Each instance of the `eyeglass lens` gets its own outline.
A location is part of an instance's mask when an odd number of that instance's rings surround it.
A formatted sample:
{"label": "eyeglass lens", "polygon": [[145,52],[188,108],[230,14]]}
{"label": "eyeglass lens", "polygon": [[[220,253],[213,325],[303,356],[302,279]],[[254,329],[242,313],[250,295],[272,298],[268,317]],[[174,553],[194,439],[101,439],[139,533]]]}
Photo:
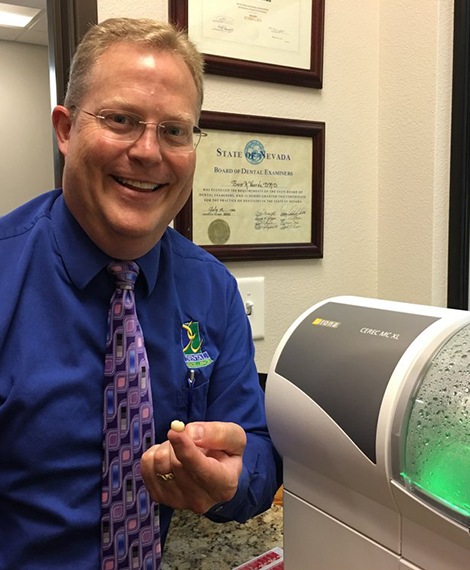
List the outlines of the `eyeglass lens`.
{"label": "eyeglass lens", "polygon": [[141,116],[131,113],[105,109],[96,114],[82,110],[86,114],[93,116],[99,120],[105,130],[105,136],[113,140],[118,140],[124,142],[134,142],[140,138],[144,132],[147,125],[154,125],[156,129],[159,143],[167,149],[173,152],[189,152],[195,149],[200,141],[201,136],[205,136],[197,126],[183,121],[165,121],[158,124],[144,121]]}

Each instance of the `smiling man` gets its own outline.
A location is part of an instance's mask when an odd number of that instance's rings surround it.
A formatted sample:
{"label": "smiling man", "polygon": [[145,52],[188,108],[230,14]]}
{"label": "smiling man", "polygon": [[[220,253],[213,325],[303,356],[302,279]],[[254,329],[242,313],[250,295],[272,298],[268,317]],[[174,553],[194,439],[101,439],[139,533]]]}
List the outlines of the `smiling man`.
{"label": "smiling man", "polygon": [[[75,54],[64,106],[55,107],[52,117],[60,151],[64,156],[63,188],[44,194],[0,219],[0,473],[0,569],[158,569],[173,509],[190,509],[217,522],[236,520],[242,522],[268,508],[280,483],[281,463],[267,432],[262,391],[259,386],[250,329],[234,279],[220,262],[167,226],[187,201],[191,191],[198,144],[204,135],[197,125],[203,98],[203,59],[186,36],[169,25],[150,20],[112,19],[90,29]],[[186,424],[183,430],[169,428],[175,418]]]}
{"label": "smiling man", "polygon": [[[199,115],[199,99],[195,83],[188,67],[182,57],[169,52],[150,51],[146,45],[134,45],[128,42],[121,42],[104,52],[90,71],[88,88],[78,102],[73,94],[68,95],[65,107],[54,108],[53,119],[60,149],[66,159],[63,182],[65,201],[72,214],[96,245],[113,257],[132,259],[142,256],[158,242],[169,224],[186,202],[190,194],[196,158],[192,141],[194,137],[193,130]],[[185,146],[171,146],[172,136],[167,132],[175,121],[178,129],[189,129],[189,135],[184,135]],[[124,122],[135,123],[134,129],[122,130]]]}

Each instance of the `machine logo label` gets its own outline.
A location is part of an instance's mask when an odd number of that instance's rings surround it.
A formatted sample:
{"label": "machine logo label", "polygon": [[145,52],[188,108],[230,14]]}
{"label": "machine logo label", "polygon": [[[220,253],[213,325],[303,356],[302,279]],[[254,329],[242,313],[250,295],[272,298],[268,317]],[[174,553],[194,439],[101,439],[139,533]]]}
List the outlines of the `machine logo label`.
{"label": "machine logo label", "polygon": [[323,318],[316,318],[312,323],[312,325],[319,326],[321,326],[331,328],[338,328],[341,324],[341,322],[334,321],[322,319]]}

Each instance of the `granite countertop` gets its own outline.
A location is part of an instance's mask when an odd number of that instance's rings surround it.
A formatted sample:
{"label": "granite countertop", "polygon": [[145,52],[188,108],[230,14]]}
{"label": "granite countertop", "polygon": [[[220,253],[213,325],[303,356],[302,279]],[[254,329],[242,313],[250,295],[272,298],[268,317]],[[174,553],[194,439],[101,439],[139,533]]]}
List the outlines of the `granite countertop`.
{"label": "granite countertop", "polygon": [[162,570],[229,570],[275,547],[283,547],[282,505],[273,505],[269,510],[244,524],[232,522],[222,524],[214,523],[203,516],[196,515],[189,511],[176,511],[173,517],[164,552]]}

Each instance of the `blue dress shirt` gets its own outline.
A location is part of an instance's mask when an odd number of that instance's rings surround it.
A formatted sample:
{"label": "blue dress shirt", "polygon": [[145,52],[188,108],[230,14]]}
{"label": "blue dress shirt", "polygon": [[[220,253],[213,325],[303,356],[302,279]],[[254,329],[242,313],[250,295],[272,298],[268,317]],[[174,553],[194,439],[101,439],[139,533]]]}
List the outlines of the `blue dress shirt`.
{"label": "blue dress shirt", "polygon": [[[102,441],[103,374],[108,306],[115,284],[105,268],[111,259],[94,245],[69,212],[59,190],[42,195],[0,219],[0,569],[5,570],[97,570],[99,562]],[[239,423],[247,432],[248,441],[238,492],[230,502],[214,507],[206,515],[214,521],[236,520],[242,522],[269,507],[280,482],[280,462],[267,433],[262,390],[259,386],[249,326],[234,279],[224,265],[169,227],[158,244],[137,261],[141,269],[136,288],[136,304],[150,363],[157,441],[164,441],[171,421],[219,420]],[[194,347],[194,355],[188,354],[188,326],[197,332],[201,343]],[[171,509],[161,507],[162,536],[166,537],[171,517]],[[194,382],[188,382],[190,370],[194,370]]]}

